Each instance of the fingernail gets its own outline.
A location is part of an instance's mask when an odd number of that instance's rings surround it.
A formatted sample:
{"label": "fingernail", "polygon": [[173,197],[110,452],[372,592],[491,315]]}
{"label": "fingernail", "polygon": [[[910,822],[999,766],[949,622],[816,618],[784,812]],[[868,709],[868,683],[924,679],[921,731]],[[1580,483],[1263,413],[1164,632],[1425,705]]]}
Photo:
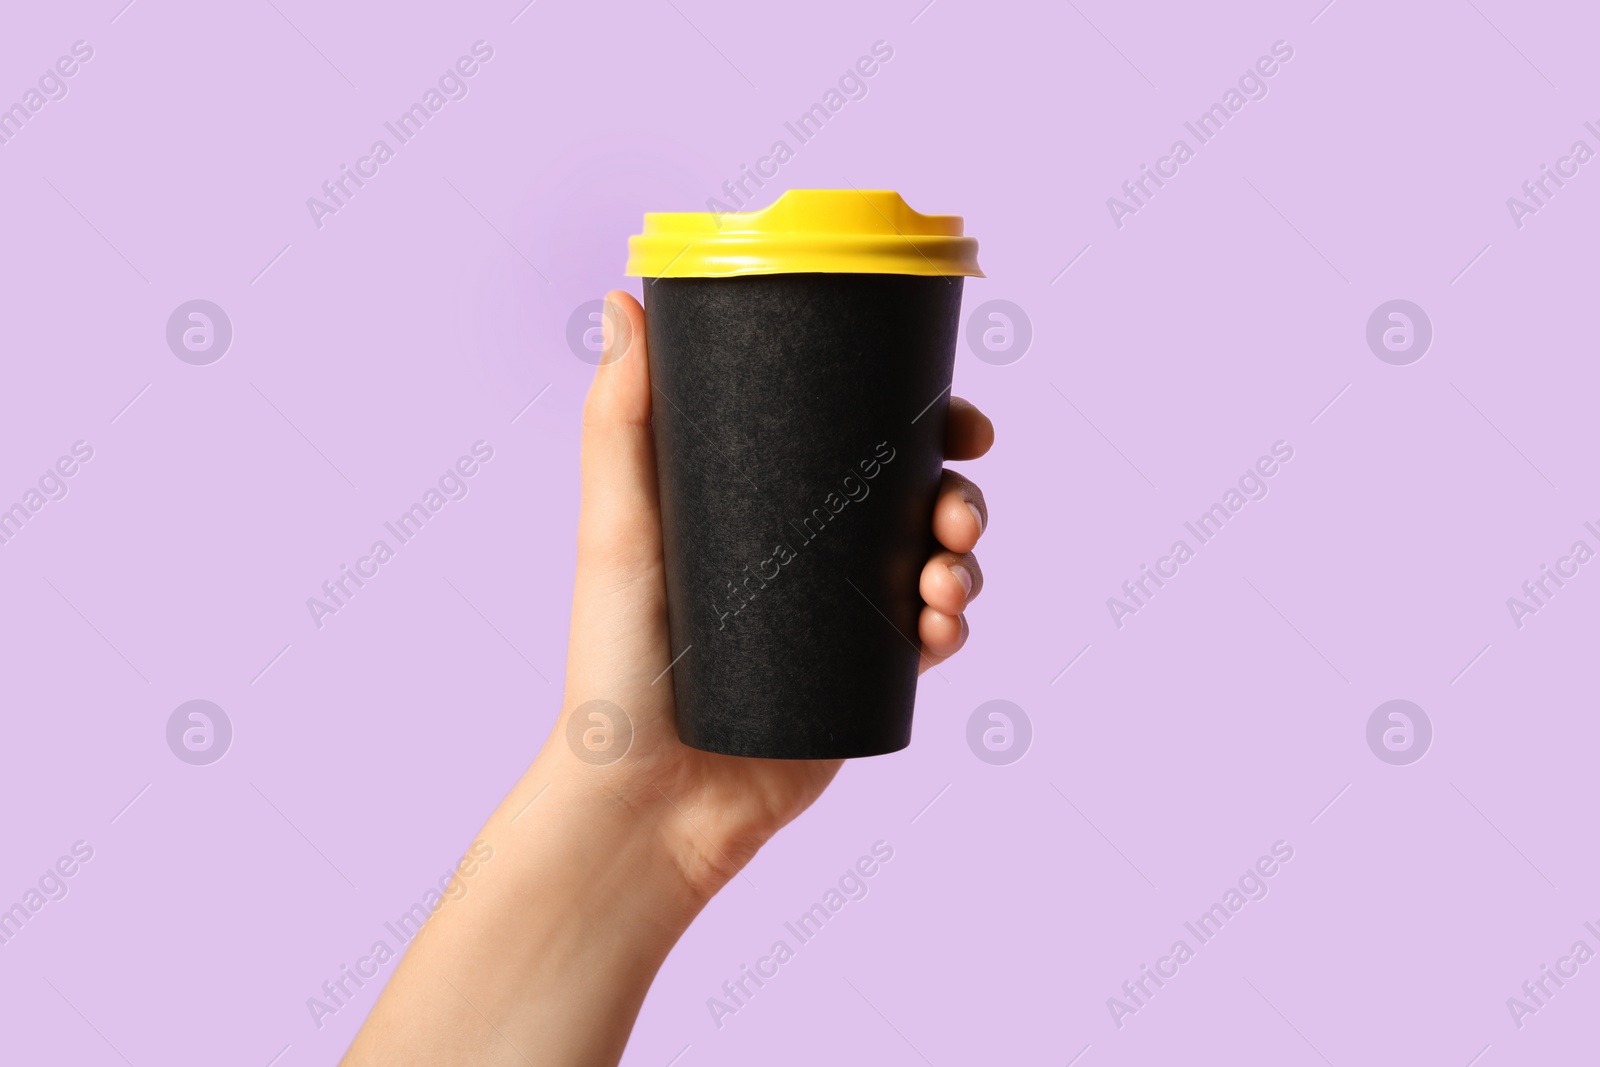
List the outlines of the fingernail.
{"label": "fingernail", "polygon": [[961,585],[966,595],[970,596],[973,586],[973,579],[967,568],[960,564],[953,564],[948,567]]}
{"label": "fingernail", "polygon": [[977,523],[980,535],[984,532],[985,526],[985,522],[983,514],[976,504],[969,501],[965,503],[973,515]]}
{"label": "fingernail", "polygon": [[602,346],[601,363],[609,363],[614,357],[613,349],[615,333],[613,323],[621,311],[613,301],[607,299],[604,303],[602,318]]}

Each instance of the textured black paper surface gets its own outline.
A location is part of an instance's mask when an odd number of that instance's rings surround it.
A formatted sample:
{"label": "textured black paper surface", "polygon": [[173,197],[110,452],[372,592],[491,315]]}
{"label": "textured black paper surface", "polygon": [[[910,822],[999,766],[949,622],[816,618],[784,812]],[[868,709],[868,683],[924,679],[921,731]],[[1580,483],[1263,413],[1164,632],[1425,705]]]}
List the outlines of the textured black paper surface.
{"label": "textured black paper surface", "polygon": [[916,684],[920,573],[933,547],[931,515],[940,475],[961,293],[961,278],[821,273],[649,280],[644,285],[668,594],[678,732],[685,744],[718,753],[775,758],[845,758],[893,752],[909,744]]}

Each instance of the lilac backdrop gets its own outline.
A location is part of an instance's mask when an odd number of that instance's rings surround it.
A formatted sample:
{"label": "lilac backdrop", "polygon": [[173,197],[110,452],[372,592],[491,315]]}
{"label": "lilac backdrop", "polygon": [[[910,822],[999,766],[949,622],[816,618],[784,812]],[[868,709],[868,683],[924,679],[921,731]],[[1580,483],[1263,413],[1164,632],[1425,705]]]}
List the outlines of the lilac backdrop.
{"label": "lilac backdrop", "polygon": [[[1573,142],[1600,149],[1593,11],[1503,0],[1183,5],[820,2],[779,10],[712,0],[322,6],[299,0],[98,0],[12,6],[0,42],[0,104],[19,102],[0,148],[5,389],[0,394],[0,506],[23,505],[0,549],[5,757],[0,901],[29,913],[0,949],[1,1059],[14,1063],[332,1065],[374,1001],[372,981],[318,1027],[307,1004],[436,881],[527,761],[558,709],[573,552],[579,407],[591,369],[568,342],[573,311],[614,285],[643,210],[696,210],[783,139],[794,151],[754,201],[790,187],[898,188],[920,211],[964,213],[989,277],[969,282],[956,389],[993,414],[999,443],[968,471],[985,486],[992,514],[968,650],[922,682],[913,746],[857,764],[708,908],[663,969],[628,1048],[627,1064],[818,1063],[1554,1063],[1594,1049],[1600,964],[1562,963],[1578,940],[1600,950],[1600,868],[1593,851],[1596,568],[1569,556],[1575,541],[1600,549],[1600,479],[1593,473],[1593,258],[1600,178]],[[494,458],[320,630],[305,605],[478,440]],[[720,1028],[707,1002],[752,964],[878,840],[894,858]],[[214,701],[233,727],[224,759],[191,765],[168,742],[168,718],[188,700]],[[892,53],[810,141],[785,129],[880,40]],[[385,129],[479,41],[493,51],[404,145]],[[1279,442],[1294,451],[1206,544],[1186,529]],[[1188,928],[1279,841],[1294,857],[1278,865],[1204,945]],[[197,298],[223,310],[233,335],[220,360],[220,334],[169,345],[168,318]],[[334,214],[306,206],[381,138],[394,152]],[[968,744],[976,708],[1013,702],[1010,750]],[[1178,570],[1130,616],[1107,606],[1148,564]],[[1388,700],[1411,700],[1410,729],[1369,745],[1368,719]],[[1573,575],[1536,602],[1521,591],[1547,565]],[[1187,127],[1216,102],[1229,118],[1205,143]],[[1133,994],[1144,964],[1178,972]],[[1578,973],[1533,993],[1544,965]],[[1177,173],[1133,190],[1144,164]],[[1193,958],[1160,964],[1180,938]],[[1178,539],[1193,558],[1160,565]]]}

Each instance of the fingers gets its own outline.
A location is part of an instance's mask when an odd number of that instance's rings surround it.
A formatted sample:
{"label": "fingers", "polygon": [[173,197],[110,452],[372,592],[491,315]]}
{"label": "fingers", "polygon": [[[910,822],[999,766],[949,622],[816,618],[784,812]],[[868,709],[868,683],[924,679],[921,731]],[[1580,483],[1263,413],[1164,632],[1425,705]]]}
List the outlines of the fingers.
{"label": "fingers", "polygon": [[926,563],[920,579],[920,593],[924,603],[945,615],[961,614],[982,589],[983,578],[976,559],[971,553],[936,552]]}
{"label": "fingers", "polygon": [[[635,298],[623,291],[614,290],[606,294],[602,319],[603,351],[585,403],[584,422],[586,431],[591,427],[610,432],[629,426],[648,426],[650,411],[650,385],[643,309]],[[589,448],[591,435],[585,434],[584,448]]]}
{"label": "fingers", "polygon": [[988,514],[982,491],[970,480],[950,470],[944,470],[934,510],[933,531],[938,542],[951,551],[958,553],[970,552],[974,548],[987,524]]}
{"label": "fingers", "polygon": [[659,542],[653,442],[650,425],[651,391],[643,310],[633,296],[621,291],[608,292],[602,319],[604,349],[584,404],[582,440],[582,504],[579,523],[580,561],[591,548],[590,559],[618,561],[633,554],[630,543],[647,555]]}
{"label": "fingers", "polygon": [[988,452],[994,441],[994,428],[991,420],[969,401],[959,397],[951,397],[947,421],[945,454],[947,458],[953,460],[966,460],[979,458]]}
{"label": "fingers", "polygon": [[[981,489],[969,479],[953,471],[944,470],[934,508],[933,533],[946,551],[936,552],[926,563],[918,585],[925,604],[918,621],[921,656],[919,670],[927,670],[957,653],[971,633],[963,611],[982,588],[983,577],[972,552],[988,523],[988,511]],[[946,457],[953,460],[974,459],[986,454],[994,442],[993,423],[971,403],[955,396],[950,401],[946,438]]]}
{"label": "fingers", "polygon": [[921,657],[920,670],[934,666],[958,652],[965,643],[970,632],[964,614],[947,614],[931,607],[923,607],[919,619],[918,628],[921,645]]}

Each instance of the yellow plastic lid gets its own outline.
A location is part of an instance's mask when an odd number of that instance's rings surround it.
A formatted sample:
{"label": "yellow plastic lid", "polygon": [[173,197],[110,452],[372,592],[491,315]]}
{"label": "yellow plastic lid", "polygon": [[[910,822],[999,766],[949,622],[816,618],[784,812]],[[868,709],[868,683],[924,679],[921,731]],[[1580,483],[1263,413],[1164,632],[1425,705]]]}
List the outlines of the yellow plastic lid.
{"label": "yellow plastic lid", "polygon": [[654,278],[711,277],[784,273],[858,273],[980,277],[976,238],[963,236],[963,218],[951,215],[924,215],[913,210],[897,192],[880,190],[795,189],[785,192],[772,205],[755,212],[708,213],[646,213],[642,234],[630,237],[626,275]]}

